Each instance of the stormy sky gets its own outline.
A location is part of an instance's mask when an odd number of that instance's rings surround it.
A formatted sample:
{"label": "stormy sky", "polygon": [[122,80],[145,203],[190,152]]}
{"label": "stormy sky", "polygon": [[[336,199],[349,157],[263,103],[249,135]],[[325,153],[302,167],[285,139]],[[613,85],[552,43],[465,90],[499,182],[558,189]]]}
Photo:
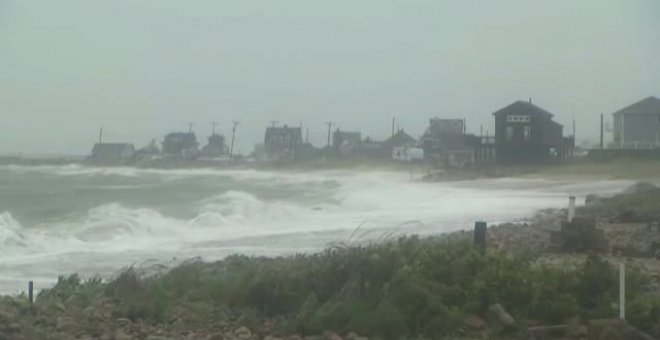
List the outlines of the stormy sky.
{"label": "stormy sky", "polygon": [[420,135],[431,117],[466,118],[469,132],[478,132],[481,124],[492,131],[491,113],[515,100],[532,98],[534,103],[554,113],[570,134],[572,118],[576,118],[578,140],[597,137],[599,114],[611,112],[650,95],[660,96],[660,0],[554,0],[550,1],[424,0],[247,0],[233,1],[211,0],[0,0],[0,154],[85,154],[90,152],[100,125],[105,127],[106,141],[131,142],[139,147],[171,131],[185,130],[191,121],[200,139],[206,139],[215,120],[226,133],[232,120],[240,121],[237,149],[245,153],[263,139],[263,131],[270,121],[308,126],[312,143],[325,144],[326,121],[332,120],[344,130],[357,130],[378,140],[390,135],[391,116],[396,116],[399,124],[414,136]]}

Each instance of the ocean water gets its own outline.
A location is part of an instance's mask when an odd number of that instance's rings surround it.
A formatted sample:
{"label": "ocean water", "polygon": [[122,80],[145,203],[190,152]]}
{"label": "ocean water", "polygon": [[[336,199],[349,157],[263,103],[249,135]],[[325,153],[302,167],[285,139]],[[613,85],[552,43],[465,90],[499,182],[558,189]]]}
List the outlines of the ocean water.
{"label": "ocean water", "polygon": [[442,183],[425,183],[412,180],[408,173],[331,171],[290,173],[201,169],[181,170],[154,170],[127,168],[94,168],[77,165],[28,167],[8,165],[0,167],[0,293],[11,293],[24,290],[29,280],[33,280],[37,289],[51,286],[59,276],[78,272],[84,277],[100,276],[106,278],[131,265],[144,268],[164,268],[191,258],[214,260],[236,253],[271,256],[317,251],[336,243],[376,242],[403,234],[429,235],[470,228],[477,219],[494,223],[524,219],[540,209],[566,206],[568,194],[581,198],[588,193],[613,193],[631,184],[625,181],[600,181],[592,182],[503,179]]}

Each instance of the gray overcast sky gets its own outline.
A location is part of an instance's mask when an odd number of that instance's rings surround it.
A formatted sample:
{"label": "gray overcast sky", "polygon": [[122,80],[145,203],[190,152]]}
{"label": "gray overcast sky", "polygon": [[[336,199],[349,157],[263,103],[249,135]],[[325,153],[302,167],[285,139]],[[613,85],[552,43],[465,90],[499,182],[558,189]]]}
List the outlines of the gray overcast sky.
{"label": "gray overcast sky", "polygon": [[431,117],[467,118],[469,131],[478,132],[480,124],[493,125],[491,113],[515,100],[532,97],[534,102],[554,113],[570,134],[572,117],[577,120],[578,139],[597,136],[599,114],[611,112],[650,95],[660,96],[660,0],[514,0],[508,1],[464,0],[235,0],[105,0],[0,0],[0,152],[87,154],[96,140],[98,125],[105,125],[107,141],[128,141],[140,146],[173,130],[185,130],[188,122],[195,122],[197,135],[204,140],[210,131],[210,121],[219,121],[226,133],[233,118],[240,121],[238,149],[246,153],[263,138],[263,130],[271,120],[308,126],[314,144],[325,143],[325,120],[335,121],[345,130],[361,130],[364,136],[380,139],[388,136],[393,114],[410,134],[420,135]]}

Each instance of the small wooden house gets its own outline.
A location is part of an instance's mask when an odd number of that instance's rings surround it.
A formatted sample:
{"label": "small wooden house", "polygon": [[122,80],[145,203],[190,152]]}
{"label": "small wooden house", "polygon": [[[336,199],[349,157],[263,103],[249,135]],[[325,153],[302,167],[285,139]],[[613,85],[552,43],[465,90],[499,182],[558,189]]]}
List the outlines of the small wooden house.
{"label": "small wooden house", "polygon": [[566,142],[563,136],[563,126],[553,120],[553,114],[533,104],[529,101],[517,101],[493,113],[495,120],[495,142],[496,156],[498,163],[530,163],[543,161],[553,156],[565,156]]}
{"label": "small wooden house", "polygon": [[422,137],[421,145],[424,151],[424,156],[428,162],[436,166],[457,166],[461,167],[472,162],[474,148],[468,145],[466,132],[465,119],[448,119],[434,118],[429,121],[429,126]]}
{"label": "small wooden house", "polygon": [[125,162],[131,159],[135,154],[135,149],[133,144],[123,143],[98,143],[94,145],[92,151],[91,160],[95,162],[102,163],[106,163]]}
{"label": "small wooden house", "polygon": [[282,127],[271,127],[267,128],[264,139],[265,153],[272,160],[285,160],[287,159],[291,160],[295,159],[295,154],[300,145],[302,145],[302,129],[299,127],[290,127],[286,125]]}
{"label": "small wooden house", "polygon": [[198,148],[199,144],[195,134],[191,132],[175,132],[169,134],[165,136],[162,149],[164,153],[169,155],[184,156],[195,156],[198,152]]}
{"label": "small wooden house", "polygon": [[219,157],[227,154],[227,148],[224,136],[219,134],[212,134],[208,139],[208,143],[203,147],[201,152],[203,156],[208,157]]}
{"label": "small wooden house", "polygon": [[347,155],[357,155],[359,154],[362,142],[362,137],[360,132],[348,132],[337,129],[333,134],[333,146],[340,154]]}

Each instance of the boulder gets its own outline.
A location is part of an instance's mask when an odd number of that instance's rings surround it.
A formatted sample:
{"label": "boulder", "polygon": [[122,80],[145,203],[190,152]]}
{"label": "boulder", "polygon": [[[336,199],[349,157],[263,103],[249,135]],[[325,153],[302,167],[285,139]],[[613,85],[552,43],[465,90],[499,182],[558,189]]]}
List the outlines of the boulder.
{"label": "boulder", "polygon": [[516,328],[516,323],[512,316],[498,303],[493,305],[489,306],[487,314],[490,321],[495,323],[500,326],[511,329]]}
{"label": "boulder", "polygon": [[237,339],[242,340],[247,340],[251,338],[252,337],[252,333],[251,332],[248,328],[244,327],[241,327],[234,331],[234,335],[235,335]]}
{"label": "boulder", "polygon": [[348,340],[367,340],[369,339],[365,337],[361,337],[355,333],[352,332],[348,334],[345,339]]}
{"label": "boulder", "polygon": [[601,196],[596,194],[590,193],[591,194],[587,194],[585,198],[585,205],[589,206],[592,205],[596,204],[600,202],[605,198]]}
{"label": "boulder", "polygon": [[324,331],[323,338],[326,340],[343,340],[343,338],[337,334],[333,332],[326,331],[325,333]]}
{"label": "boulder", "polygon": [[621,319],[599,319],[595,320],[590,320],[588,327],[588,340],[625,340],[629,338],[627,336],[628,332],[628,326],[625,320]]}
{"label": "boulder", "polygon": [[622,194],[635,194],[649,192],[653,191],[658,189],[658,187],[652,183],[644,182],[639,182],[630,186],[623,190]]}

